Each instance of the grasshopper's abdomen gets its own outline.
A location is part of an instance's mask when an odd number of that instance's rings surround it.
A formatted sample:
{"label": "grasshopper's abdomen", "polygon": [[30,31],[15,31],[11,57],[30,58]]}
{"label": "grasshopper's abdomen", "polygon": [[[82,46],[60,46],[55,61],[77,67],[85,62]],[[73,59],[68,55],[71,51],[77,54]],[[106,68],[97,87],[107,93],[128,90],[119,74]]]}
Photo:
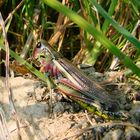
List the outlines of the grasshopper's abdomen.
{"label": "grasshopper's abdomen", "polygon": [[68,60],[60,58],[60,59],[57,60],[60,65],[65,69],[67,73],[72,76],[75,82],[79,85],[80,91],[84,96],[93,100],[93,102],[98,103],[102,109],[106,110],[107,111],[112,111],[114,112],[119,110],[119,106],[118,102],[114,99],[113,98],[109,93],[98,84],[90,79],[81,71],[76,67],[69,62]]}

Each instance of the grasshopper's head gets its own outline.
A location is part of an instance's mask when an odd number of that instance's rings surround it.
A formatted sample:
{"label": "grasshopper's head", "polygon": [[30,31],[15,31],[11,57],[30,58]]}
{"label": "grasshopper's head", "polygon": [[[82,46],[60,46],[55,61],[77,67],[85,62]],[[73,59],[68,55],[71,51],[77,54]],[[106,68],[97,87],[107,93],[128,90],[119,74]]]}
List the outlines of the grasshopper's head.
{"label": "grasshopper's head", "polygon": [[38,41],[34,48],[32,56],[32,61],[33,59],[34,63],[36,63],[37,66],[40,66],[45,65],[51,62],[51,61],[54,57],[49,48],[48,47],[49,44],[46,44],[48,43],[43,40],[39,40],[41,41]]}
{"label": "grasshopper's head", "polygon": [[47,58],[50,57],[52,59],[56,59],[63,56],[60,55],[62,54],[60,54],[53,49],[45,40],[39,40],[34,49],[32,57],[35,59],[41,56],[46,58],[47,56]]}
{"label": "grasshopper's head", "polygon": [[34,48],[32,56],[32,60],[36,63],[40,63],[37,65],[41,65],[39,66],[44,65],[50,63],[51,61],[55,59],[60,59],[58,58],[63,57],[60,53],[56,52],[45,40],[39,40],[35,47]]}
{"label": "grasshopper's head", "polygon": [[48,57],[53,57],[48,47],[46,46],[49,44],[45,44],[41,41],[38,41],[38,42],[35,47],[33,51],[33,56],[32,54],[33,59],[36,59],[40,57],[45,57],[43,58]]}

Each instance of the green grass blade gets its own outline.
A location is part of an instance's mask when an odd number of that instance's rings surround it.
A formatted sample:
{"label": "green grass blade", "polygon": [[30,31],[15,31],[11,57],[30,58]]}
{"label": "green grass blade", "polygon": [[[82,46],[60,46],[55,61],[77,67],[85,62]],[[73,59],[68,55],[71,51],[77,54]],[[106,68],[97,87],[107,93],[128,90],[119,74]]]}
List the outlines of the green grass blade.
{"label": "green grass blade", "polygon": [[[90,55],[91,53],[91,56],[87,61],[88,64],[93,65],[95,64],[98,58],[102,51],[103,50],[101,46],[103,44],[99,43],[98,39],[95,43],[95,45],[93,49],[92,48]],[[115,10],[116,4],[117,6],[117,1],[119,0],[112,0],[109,8],[108,13],[111,17],[112,16]],[[109,23],[107,19],[105,19],[105,20],[102,27],[102,32],[105,33],[106,33],[107,29],[108,31]]]}
{"label": "green grass blade", "polygon": [[91,0],[92,4],[96,7],[99,13],[106,19],[107,19],[110,24],[112,24],[112,25],[115,29],[126,37],[126,39],[127,39],[132,43],[139,49],[140,49],[140,42],[133,36],[132,36],[130,32],[129,32],[124,28],[119,25],[115,20],[110,17],[107,13],[96,1],[97,0]]}
{"label": "green grass blade", "polygon": [[62,13],[66,16],[70,18],[73,21],[80,27],[84,29],[92,35],[108,49],[122,61],[124,65],[131,69],[133,72],[134,73],[140,77],[140,70],[133,62],[129,57],[124,55],[111,41],[104,36],[101,32],[96,29],[89,23],[84,19],[73,11],[69,9],[65,6],[63,5],[59,2],[55,0],[43,0],[46,4],[58,11]]}
{"label": "green grass blade", "polygon": [[[112,16],[114,12],[117,5],[118,0],[112,0],[109,8],[108,13],[111,17]],[[102,27],[103,34],[104,33],[107,31],[107,30],[109,26],[109,23],[107,19],[106,18]]]}

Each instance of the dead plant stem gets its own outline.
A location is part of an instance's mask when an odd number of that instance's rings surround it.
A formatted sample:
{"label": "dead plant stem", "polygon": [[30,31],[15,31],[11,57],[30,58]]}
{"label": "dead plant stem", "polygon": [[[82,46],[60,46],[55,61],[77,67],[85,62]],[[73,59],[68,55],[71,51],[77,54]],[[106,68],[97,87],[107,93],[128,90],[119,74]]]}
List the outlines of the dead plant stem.
{"label": "dead plant stem", "polygon": [[21,136],[20,131],[19,123],[16,111],[13,100],[13,96],[11,86],[10,88],[9,75],[9,70],[10,72],[9,67],[9,46],[7,38],[7,34],[6,33],[4,20],[3,20],[1,12],[0,13],[0,24],[3,32],[3,36],[5,45],[6,57],[5,65],[6,69],[6,80],[5,84],[7,92],[9,96],[9,101],[12,112],[12,116],[13,115],[17,125],[18,131],[18,136],[19,140],[22,140]]}

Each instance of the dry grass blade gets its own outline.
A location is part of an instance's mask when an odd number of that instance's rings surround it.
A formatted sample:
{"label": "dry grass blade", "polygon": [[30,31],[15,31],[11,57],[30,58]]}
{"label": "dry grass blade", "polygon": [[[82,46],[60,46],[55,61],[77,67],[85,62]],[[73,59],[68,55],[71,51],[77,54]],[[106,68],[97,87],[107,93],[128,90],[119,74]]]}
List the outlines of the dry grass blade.
{"label": "dry grass blade", "polygon": [[[33,39],[36,40],[37,40],[38,36],[37,30],[35,30],[31,32],[28,37],[23,49],[20,56],[23,58],[26,58],[28,52],[32,43]],[[34,11],[33,19],[33,23],[36,24],[39,18],[40,12],[40,10],[36,9]]]}
{"label": "dry grass blade", "polygon": [[[110,65],[110,70],[114,70],[117,65],[119,65],[120,62],[118,58],[115,57],[112,62],[111,67]],[[131,34],[134,35],[135,34],[137,29],[139,28],[140,24],[140,20],[138,20]],[[122,49],[122,52],[125,52],[126,49],[130,43],[128,40],[127,40],[125,44]]]}
{"label": "dry grass blade", "polygon": [[17,6],[9,15],[6,19],[5,21],[5,25],[8,21],[14,14],[22,5],[24,2],[24,0],[22,0]]}
{"label": "dry grass blade", "polygon": [[6,119],[5,114],[2,108],[0,108],[0,140],[11,140],[11,139],[8,129]]}
{"label": "dry grass blade", "polygon": [[[131,58],[126,55],[119,50],[113,42],[112,42],[101,32],[93,27],[92,25],[83,18],[73,11],[69,9],[65,6],[64,6],[59,2],[55,0],[50,1],[48,0],[43,0],[44,2],[45,3],[56,10],[62,13],[63,13],[73,21],[80,27],[84,29],[89,33],[102,44],[113,54],[118,57],[125,66],[131,69],[133,73],[140,77],[140,70],[134,63]],[[135,40],[137,40],[131,35],[130,37]],[[134,43],[139,44],[139,42],[137,41]],[[130,34],[131,33],[125,32],[126,33]],[[118,26],[120,27],[119,24]]]}
{"label": "dry grass blade", "polygon": [[9,67],[9,54],[10,56],[9,49],[9,45],[7,40],[7,36],[5,28],[5,24],[1,14],[0,12],[0,24],[2,28],[5,45],[6,57],[5,65],[6,69],[6,89],[9,96],[9,101],[12,112],[13,115],[17,125],[18,130],[18,134],[19,140],[21,140],[21,136],[20,131],[19,123],[16,111],[13,100],[13,96],[12,91],[10,86],[9,77],[9,70],[10,72]]}

